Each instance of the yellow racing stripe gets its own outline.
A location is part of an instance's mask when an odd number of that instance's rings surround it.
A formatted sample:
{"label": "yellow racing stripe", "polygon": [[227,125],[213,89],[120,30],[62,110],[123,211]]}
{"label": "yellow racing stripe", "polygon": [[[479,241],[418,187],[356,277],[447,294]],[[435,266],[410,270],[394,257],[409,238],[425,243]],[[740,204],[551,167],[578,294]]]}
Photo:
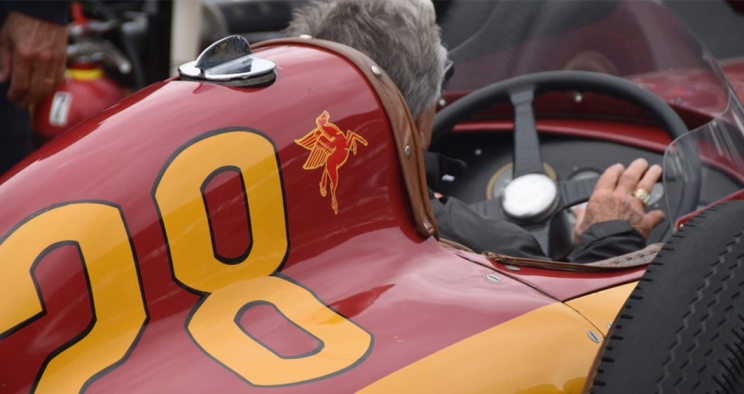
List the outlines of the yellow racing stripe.
{"label": "yellow racing stripe", "polygon": [[561,303],[555,303],[535,310],[457,343],[401,369],[366,387],[361,392],[366,394],[381,393],[484,393],[515,394],[546,394],[581,393],[594,358],[601,346],[588,335],[591,330],[601,340],[594,326],[573,310]]}
{"label": "yellow racing stripe", "polygon": [[606,335],[609,330],[609,325],[612,323],[627,299],[636,286],[637,282],[627,284],[611,288],[566,302],[567,305],[575,310],[594,324],[603,335]]}

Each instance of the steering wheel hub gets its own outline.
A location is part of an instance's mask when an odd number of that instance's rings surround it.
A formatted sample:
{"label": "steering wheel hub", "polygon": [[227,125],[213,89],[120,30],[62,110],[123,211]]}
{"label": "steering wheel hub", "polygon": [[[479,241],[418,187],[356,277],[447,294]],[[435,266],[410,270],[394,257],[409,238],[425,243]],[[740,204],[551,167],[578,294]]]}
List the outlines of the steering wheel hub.
{"label": "steering wheel hub", "polygon": [[523,222],[530,222],[539,221],[551,213],[557,202],[558,190],[555,182],[546,175],[542,174],[527,174],[514,179],[504,189],[502,201],[502,207],[504,211],[508,216],[516,221]]}

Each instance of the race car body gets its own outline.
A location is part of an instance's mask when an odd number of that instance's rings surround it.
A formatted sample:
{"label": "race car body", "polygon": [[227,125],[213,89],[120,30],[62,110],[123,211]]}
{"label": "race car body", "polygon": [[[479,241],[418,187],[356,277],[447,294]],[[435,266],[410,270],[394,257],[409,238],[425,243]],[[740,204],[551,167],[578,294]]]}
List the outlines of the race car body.
{"label": "race car body", "polygon": [[[374,61],[349,47],[310,38],[269,41],[243,54],[256,66],[237,79],[229,73],[188,73],[142,90],[58,137],[4,176],[0,191],[0,294],[0,393],[85,393],[420,392],[579,393],[585,385],[604,336],[647,266],[616,261],[589,269],[558,262],[539,263],[502,260],[441,244],[429,203],[418,131],[400,93]],[[552,102],[535,105],[563,115],[539,122],[538,129],[549,136],[543,155],[560,180],[613,159],[608,157],[579,168],[571,143],[616,147],[610,154],[629,159],[637,153],[660,162],[660,152],[672,138],[632,107],[615,107],[616,99],[587,96],[578,102],[573,92],[550,95]],[[481,175],[510,161],[497,153],[509,148],[511,121],[497,108],[459,126],[434,149],[446,150],[447,141],[463,138],[449,150],[475,151],[482,135],[500,145],[488,154],[493,161],[474,162],[475,175],[458,180],[450,188],[466,196]],[[703,62],[694,61],[701,83],[686,87],[682,94],[704,86],[709,96],[687,95],[675,103],[690,127],[704,126],[741,103],[729,93],[724,76],[710,58]],[[676,93],[679,71],[657,65],[620,72],[669,103]],[[701,46],[683,44],[680,26],[648,24],[656,40],[678,46],[679,59],[692,59]],[[740,186],[736,167],[715,167],[714,184],[702,196],[717,199]],[[465,61],[449,101],[488,83],[474,82],[483,63]],[[654,3],[621,3],[609,15],[621,18],[663,8]],[[669,203],[670,222],[686,214],[688,187]],[[514,44],[525,52],[543,38]],[[701,103],[701,97],[722,98],[723,110],[717,112],[719,101]],[[586,37],[579,29],[569,29],[570,37]],[[607,15],[585,23],[604,24]]]}

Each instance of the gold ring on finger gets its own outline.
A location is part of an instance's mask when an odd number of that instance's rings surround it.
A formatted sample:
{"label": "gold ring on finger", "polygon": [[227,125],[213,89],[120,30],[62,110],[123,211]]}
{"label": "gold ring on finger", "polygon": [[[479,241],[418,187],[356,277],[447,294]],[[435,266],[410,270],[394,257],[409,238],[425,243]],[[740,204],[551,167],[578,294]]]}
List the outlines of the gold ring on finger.
{"label": "gold ring on finger", "polygon": [[646,206],[650,203],[651,199],[651,197],[650,192],[643,188],[639,188],[634,191],[633,195],[637,198],[642,202],[644,206]]}

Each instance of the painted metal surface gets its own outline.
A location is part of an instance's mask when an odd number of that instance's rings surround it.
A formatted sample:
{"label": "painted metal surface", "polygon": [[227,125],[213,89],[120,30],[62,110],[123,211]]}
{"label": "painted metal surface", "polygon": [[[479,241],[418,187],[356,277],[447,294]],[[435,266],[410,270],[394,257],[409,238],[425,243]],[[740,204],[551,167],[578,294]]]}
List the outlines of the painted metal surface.
{"label": "painted metal surface", "polygon": [[587,273],[551,270],[520,266],[520,267],[503,264],[489,260],[483,255],[458,250],[453,253],[467,260],[485,267],[493,268],[500,273],[499,277],[509,277],[520,281],[554,299],[564,302],[617,286],[622,287],[625,283],[638,281],[645,271],[645,267],[602,273]]}
{"label": "painted metal surface", "polygon": [[625,302],[635,288],[638,282],[634,282],[615,287],[588,295],[566,302],[568,306],[575,310],[591,322],[603,336],[606,336],[611,325],[614,321]]}
{"label": "painted metal surface", "polygon": [[[0,210],[0,295],[11,302],[0,308],[0,393],[52,392],[121,393],[154,393],[251,392],[267,388],[275,392],[349,392],[397,381],[396,372],[409,367],[418,374],[431,363],[467,375],[474,361],[484,369],[494,357],[493,349],[476,345],[483,342],[506,347],[510,356],[525,352],[525,366],[565,332],[581,351],[564,356],[565,365],[544,357],[539,369],[510,386],[502,386],[499,373],[471,390],[546,387],[580,388],[597,346],[586,337],[588,322],[556,300],[505,274],[498,283],[487,278],[496,270],[456,256],[433,239],[424,240],[415,232],[401,181],[390,126],[369,86],[346,61],[321,50],[281,46],[260,51],[277,64],[279,76],[272,85],[259,89],[238,89],[184,81],[158,83],[88,120],[40,150],[4,177],[0,197],[11,209]],[[300,141],[315,129],[324,110],[338,130],[351,130],[363,139],[333,177],[336,206],[323,194],[319,172],[303,168],[310,154]],[[551,284],[557,294],[574,295],[577,282],[586,283],[584,291],[626,281],[626,277],[564,275],[564,282]],[[522,347],[510,334],[524,331],[537,341]],[[550,278],[553,273],[536,271],[532,275]],[[463,349],[441,362],[450,349]]]}
{"label": "painted metal surface", "polygon": [[[361,393],[392,393],[396,392],[415,393],[481,393],[580,394],[586,381],[586,374],[600,345],[589,338],[586,333],[594,327],[563,304],[552,304],[536,310],[453,345],[419,361],[365,388]],[[461,366],[463,360],[471,360],[465,370]],[[484,351],[488,353],[489,357],[484,357]]]}

